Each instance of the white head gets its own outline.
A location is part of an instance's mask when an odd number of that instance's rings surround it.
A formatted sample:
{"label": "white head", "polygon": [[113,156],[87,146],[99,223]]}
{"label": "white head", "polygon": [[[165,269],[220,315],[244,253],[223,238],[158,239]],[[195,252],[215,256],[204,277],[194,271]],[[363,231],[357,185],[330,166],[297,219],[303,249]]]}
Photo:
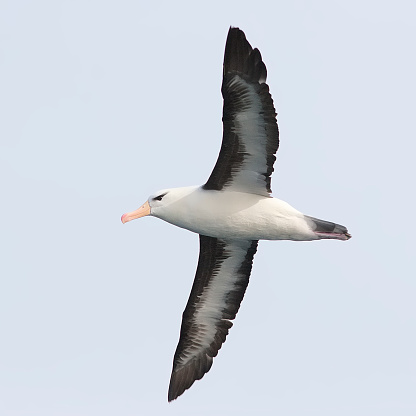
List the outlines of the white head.
{"label": "white head", "polygon": [[184,187],[182,188],[175,188],[162,190],[150,196],[146,202],[138,209],[129,213],[123,214],[121,220],[123,224],[134,219],[135,219],[150,215],[163,219],[168,220],[170,209],[172,205],[188,195],[198,187]]}

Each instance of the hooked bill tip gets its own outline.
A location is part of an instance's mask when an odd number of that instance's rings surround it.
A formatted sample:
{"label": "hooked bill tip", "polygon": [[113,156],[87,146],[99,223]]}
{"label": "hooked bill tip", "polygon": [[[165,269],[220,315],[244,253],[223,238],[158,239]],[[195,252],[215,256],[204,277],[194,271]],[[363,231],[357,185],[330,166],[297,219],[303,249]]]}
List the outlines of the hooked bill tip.
{"label": "hooked bill tip", "polygon": [[121,220],[123,224],[132,220],[143,217],[151,214],[151,209],[148,202],[146,201],[140,208],[136,210],[122,215]]}

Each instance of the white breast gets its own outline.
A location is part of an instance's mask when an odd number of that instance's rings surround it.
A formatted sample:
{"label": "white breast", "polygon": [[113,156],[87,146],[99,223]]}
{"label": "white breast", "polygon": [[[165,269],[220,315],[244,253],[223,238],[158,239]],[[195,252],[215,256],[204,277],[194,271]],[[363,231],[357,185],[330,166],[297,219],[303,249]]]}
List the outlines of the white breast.
{"label": "white breast", "polygon": [[197,187],[190,188],[178,188],[170,191],[178,192],[178,198],[165,206],[154,211],[153,215],[175,225],[203,235],[224,239],[277,240],[287,239],[292,240],[311,240],[316,239],[316,235],[310,228],[304,218],[303,214],[298,211],[285,202],[274,198],[238,192],[224,191],[207,191]]}

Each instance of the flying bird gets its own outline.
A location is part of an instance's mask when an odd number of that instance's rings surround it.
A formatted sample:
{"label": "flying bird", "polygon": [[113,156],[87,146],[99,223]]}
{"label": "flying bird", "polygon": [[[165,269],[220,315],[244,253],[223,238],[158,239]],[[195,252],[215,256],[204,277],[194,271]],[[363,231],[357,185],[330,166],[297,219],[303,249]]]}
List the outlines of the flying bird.
{"label": "flying bird", "polygon": [[247,286],[259,240],[286,240],[305,241],[327,239],[347,240],[351,237],[346,227],[302,214],[287,203],[271,196],[271,176],[279,143],[279,135],[275,110],[266,80],[267,72],[258,48],[253,49],[240,29],[231,27],[226,41],[223,68],[222,94],[223,98],[223,137],[220,152],[214,168],[206,183],[201,186],[182,187],[162,190],[152,195],[139,209],[123,215],[121,219],[123,223],[149,215],[199,234],[200,250],[196,274],[187,305],[183,313],[180,337],[173,361],[173,366],[168,393],[168,401],[174,400],[211,369],[213,360],[224,342],[238,311]]}

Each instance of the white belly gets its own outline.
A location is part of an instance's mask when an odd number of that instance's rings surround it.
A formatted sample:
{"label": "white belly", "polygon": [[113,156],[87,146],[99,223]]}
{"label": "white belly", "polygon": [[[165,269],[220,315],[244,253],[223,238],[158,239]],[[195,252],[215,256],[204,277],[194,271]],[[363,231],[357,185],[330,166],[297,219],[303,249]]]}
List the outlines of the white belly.
{"label": "white belly", "polygon": [[256,195],[237,192],[205,191],[200,188],[191,188],[191,192],[163,209],[152,214],[170,223],[200,234],[224,239],[279,240],[313,240],[318,238],[310,228],[304,218],[303,214],[298,211],[285,202],[274,198],[269,198]]}

